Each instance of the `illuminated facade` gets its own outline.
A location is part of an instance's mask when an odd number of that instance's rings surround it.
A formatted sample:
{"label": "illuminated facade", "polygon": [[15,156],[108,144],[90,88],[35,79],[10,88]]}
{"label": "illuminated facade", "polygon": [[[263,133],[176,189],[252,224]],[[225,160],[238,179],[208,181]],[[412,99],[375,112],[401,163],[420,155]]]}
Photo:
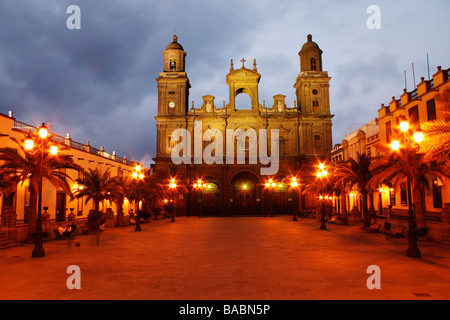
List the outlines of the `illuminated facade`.
{"label": "illuminated facade", "polygon": [[[437,73],[429,81],[422,78],[416,89],[411,92],[404,91],[398,100],[394,96],[388,106],[383,104],[378,111],[378,117],[347,135],[340,144],[335,145],[331,153],[331,162],[336,163],[343,162],[351,158],[355,159],[358,153],[365,153],[375,158],[381,154],[379,146],[389,146],[402,119],[406,119],[412,128],[419,128],[421,123],[438,119],[443,119],[438,103],[435,99],[436,95],[450,89],[449,75],[450,69],[444,70],[439,66]],[[429,176],[429,187],[424,190],[426,217],[426,224],[430,229],[429,238],[450,243],[450,185],[448,179],[441,180]],[[382,185],[377,189],[369,190],[368,201],[369,213],[375,219],[371,222],[376,223],[390,221],[394,227],[407,227],[408,202],[407,200],[406,183],[401,183],[399,187],[391,185]],[[352,190],[345,190],[339,197],[335,197],[334,204],[334,211],[340,215],[343,211],[344,199],[350,222],[360,223],[362,208],[362,198],[356,187]]]}
{"label": "illuminated facade", "polygon": [[[81,167],[81,171],[68,169],[66,172],[74,181],[69,181],[73,191],[76,187],[75,180],[83,178],[83,170],[98,168],[102,173],[109,169],[110,177],[121,175],[131,177],[135,164],[123,158],[116,157],[115,153],[109,154],[102,149],[94,148],[87,143],[83,144],[71,140],[70,136],[64,137],[54,135],[51,139],[57,146],[68,148],[59,152],[71,155],[75,163]],[[3,193],[0,197],[0,233],[19,242],[30,240],[35,229],[36,217],[31,212],[31,202],[37,197],[25,182],[23,185],[19,184],[14,192],[7,194]],[[83,198],[73,200],[63,191],[44,179],[43,186],[42,206],[47,209],[43,217],[43,231],[48,232],[50,237],[54,235],[50,231],[58,228],[59,223],[67,223],[68,219],[74,218],[76,224],[85,224],[89,211],[95,207],[91,200],[87,204]],[[17,121],[11,111],[9,115],[0,114],[0,148],[11,148],[20,151],[16,143],[9,138],[14,138],[18,141],[24,140],[28,133],[36,131],[36,127]],[[100,208],[104,212],[111,208],[113,213],[117,212],[116,205],[105,200]],[[123,208],[125,216],[134,208],[134,204],[125,201]]]}
{"label": "illuminated facade", "polygon": [[[229,90],[229,101],[221,106],[215,102],[215,96],[205,94],[201,107],[189,106],[189,91],[191,87],[185,68],[186,53],[175,35],[164,52],[163,72],[158,76],[157,154],[155,160],[155,172],[164,176],[168,165],[174,163],[173,154],[181,140],[174,133],[179,129],[185,130],[189,136],[186,150],[190,150],[184,162],[178,165],[177,177],[188,187],[189,193],[178,195],[176,201],[177,212],[196,215],[201,211],[203,215],[256,215],[267,214],[264,210],[271,207],[264,187],[266,180],[270,178],[277,182],[276,187],[270,190],[277,213],[292,212],[292,204],[295,199],[288,182],[291,175],[288,164],[289,160],[300,155],[314,158],[324,158],[328,156],[332,142],[331,132],[332,118],[329,100],[329,79],[327,72],[322,70],[322,51],[309,34],[307,40],[299,53],[300,59],[300,72],[294,84],[296,99],[293,106],[287,105],[283,94],[276,94],[272,105],[260,104],[258,90],[258,86],[261,76],[258,72],[255,59],[249,69],[245,64],[246,60],[242,59],[237,68],[232,59],[229,72],[225,77]],[[262,138],[259,134],[262,129],[268,130],[266,140],[269,152],[278,148],[279,164],[274,174],[268,175],[261,174],[261,169],[268,166],[259,161],[251,162],[248,156],[259,147]],[[244,137],[240,144],[237,135],[244,134],[255,131],[258,137],[254,140]],[[196,190],[192,189],[195,182],[200,179],[205,183],[205,188]],[[272,129],[278,130],[277,147],[272,142]],[[238,163],[237,156],[241,150],[245,155],[246,163]],[[205,159],[204,154],[210,155],[215,161],[209,164]],[[200,161],[195,155],[200,153]],[[234,132],[229,136],[229,129]],[[243,101],[243,95],[248,99]]]}
{"label": "illuminated facade", "polygon": [[[392,96],[392,100],[388,105],[384,105],[378,110],[380,139],[380,144],[388,146],[394,138],[396,129],[402,119],[406,119],[413,129],[420,128],[421,123],[438,119],[444,119],[439,108],[439,102],[435,99],[437,94],[439,94],[450,88],[450,83],[449,79],[450,69],[443,69],[439,66],[437,71],[430,80],[426,80],[423,76],[415,91],[409,92],[405,89],[399,100]],[[427,227],[430,227],[431,237],[436,240],[450,242],[450,186],[449,179],[442,180],[428,176],[428,183],[429,187],[424,190]],[[398,189],[391,186],[384,186],[380,191],[380,197],[382,197],[382,208],[386,214],[388,206],[392,206],[393,217],[398,219],[392,221],[402,224],[402,219],[407,213],[407,199],[406,184],[402,183]],[[448,156],[443,160],[448,160]]]}
{"label": "illuminated facade", "polygon": [[[378,118],[375,118],[344,137],[341,144],[335,145],[331,154],[331,161],[335,164],[346,161],[351,158],[356,159],[358,154],[365,154],[369,155],[373,158],[379,155],[379,151],[376,149],[380,142],[379,127],[379,123]],[[349,220],[359,219],[362,209],[362,200],[361,195],[357,190],[357,185],[351,190],[345,190],[339,197],[335,197],[334,202],[334,209],[336,213],[341,214],[343,210],[344,200],[349,216]],[[379,199],[374,192],[369,192],[368,199],[369,208],[373,213],[375,208],[379,208]]]}

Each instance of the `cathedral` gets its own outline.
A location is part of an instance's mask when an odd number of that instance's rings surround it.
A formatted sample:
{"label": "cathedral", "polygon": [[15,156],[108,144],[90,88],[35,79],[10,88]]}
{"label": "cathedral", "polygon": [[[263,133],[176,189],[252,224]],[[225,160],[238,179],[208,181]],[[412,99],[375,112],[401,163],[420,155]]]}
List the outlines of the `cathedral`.
{"label": "cathedral", "polygon": [[[229,90],[229,104],[217,105],[213,95],[204,95],[201,107],[189,106],[190,83],[185,67],[186,53],[175,35],[163,53],[164,61],[163,70],[157,79],[158,87],[157,136],[157,148],[154,172],[168,178],[175,178],[177,185],[184,185],[172,196],[177,214],[213,216],[267,215],[289,213],[297,209],[300,201],[303,207],[308,206],[307,201],[290,183],[293,176],[291,162],[300,157],[312,158],[318,160],[326,158],[332,149],[332,125],[329,98],[329,75],[322,68],[322,51],[309,34],[299,53],[300,71],[294,84],[296,99],[292,107],[286,105],[285,96],[281,94],[273,95],[273,105],[259,104],[258,87],[261,76],[258,72],[255,59],[251,68],[245,65],[246,60],[242,59],[237,68],[232,59],[229,72],[225,77]],[[250,99],[249,106],[240,106],[239,95],[247,95]],[[176,172],[168,172],[168,168],[175,168]]]}

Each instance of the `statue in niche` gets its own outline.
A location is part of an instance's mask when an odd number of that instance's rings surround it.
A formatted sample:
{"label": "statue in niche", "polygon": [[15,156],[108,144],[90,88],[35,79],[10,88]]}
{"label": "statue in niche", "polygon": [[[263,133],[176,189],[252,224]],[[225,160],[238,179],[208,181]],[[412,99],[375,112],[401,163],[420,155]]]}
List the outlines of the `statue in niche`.
{"label": "statue in niche", "polygon": [[283,105],[282,101],[278,101],[277,104],[277,108],[279,112],[283,111],[283,109],[284,105]]}
{"label": "statue in niche", "polygon": [[206,104],[206,112],[211,112],[212,110],[212,105],[210,101],[209,100]]}

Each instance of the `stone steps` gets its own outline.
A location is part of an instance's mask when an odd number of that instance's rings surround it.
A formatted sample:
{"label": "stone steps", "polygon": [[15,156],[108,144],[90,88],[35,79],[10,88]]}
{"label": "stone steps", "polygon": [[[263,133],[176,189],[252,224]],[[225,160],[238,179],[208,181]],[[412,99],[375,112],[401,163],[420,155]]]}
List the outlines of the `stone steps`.
{"label": "stone steps", "polygon": [[16,246],[17,244],[16,242],[16,238],[13,236],[7,236],[6,234],[0,233],[0,250]]}
{"label": "stone steps", "polygon": [[442,243],[446,245],[450,246],[450,235],[442,235]]}

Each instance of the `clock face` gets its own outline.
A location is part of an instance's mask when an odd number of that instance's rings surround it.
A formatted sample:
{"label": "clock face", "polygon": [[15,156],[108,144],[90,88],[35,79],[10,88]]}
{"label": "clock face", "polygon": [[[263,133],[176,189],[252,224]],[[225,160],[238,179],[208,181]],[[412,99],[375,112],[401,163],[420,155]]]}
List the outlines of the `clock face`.
{"label": "clock face", "polygon": [[175,102],[171,101],[173,102],[169,102],[169,106],[170,108],[174,108],[175,106]]}
{"label": "clock face", "polygon": [[319,92],[315,89],[313,89],[312,93],[315,95]]}

